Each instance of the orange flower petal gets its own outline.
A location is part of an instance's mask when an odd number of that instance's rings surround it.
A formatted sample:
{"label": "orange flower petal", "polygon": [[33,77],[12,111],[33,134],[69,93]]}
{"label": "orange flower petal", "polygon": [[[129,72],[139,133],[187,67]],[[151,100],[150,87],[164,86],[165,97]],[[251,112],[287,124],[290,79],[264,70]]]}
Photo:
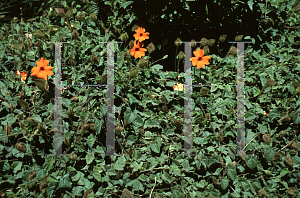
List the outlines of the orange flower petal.
{"label": "orange flower petal", "polygon": [[205,67],[204,63],[202,61],[198,61],[197,67],[198,69],[203,68]]}

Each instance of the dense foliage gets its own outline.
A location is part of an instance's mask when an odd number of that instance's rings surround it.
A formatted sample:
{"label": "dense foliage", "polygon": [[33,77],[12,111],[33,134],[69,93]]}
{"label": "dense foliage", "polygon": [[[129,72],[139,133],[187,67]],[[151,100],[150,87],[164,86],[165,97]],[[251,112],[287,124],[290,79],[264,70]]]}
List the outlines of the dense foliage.
{"label": "dense foliage", "polygon": [[[117,0],[96,2],[86,0],[82,1],[36,1],[19,3],[15,1],[1,3],[0,15],[0,96],[1,100],[0,153],[0,197],[7,197],[171,197],[300,197],[300,162],[298,145],[300,138],[300,36],[299,27],[300,1],[281,0],[193,1],[172,1],[168,0],[134,1]],[[236,155],[236,93],[237,71],[237,46],[228,41],[252,41],[254,44],[245,44],[245,153],[253,156]],[[54,44],[49,42],[69,42],[62,44],[62,86],[63,144],[64,156],[47,155],[54,152],[54,75]],[[193,53],[192,83],[213,85],[205,87],[194,87],[192,91],[192,137],[188,141],[192,147],[191,151],[199,156],[182,156],[184,149],[184,97],[188,90],[184,89],[185,77],[183,70],[185,62],[184,45],[181,41],[197,41],[191,45]],[[107,86],[71,86],[73,85],[107,85],[107,42],[123,42],[114,45],[115,125],[115,153],[121,156],[103,156],[106,150]]]}

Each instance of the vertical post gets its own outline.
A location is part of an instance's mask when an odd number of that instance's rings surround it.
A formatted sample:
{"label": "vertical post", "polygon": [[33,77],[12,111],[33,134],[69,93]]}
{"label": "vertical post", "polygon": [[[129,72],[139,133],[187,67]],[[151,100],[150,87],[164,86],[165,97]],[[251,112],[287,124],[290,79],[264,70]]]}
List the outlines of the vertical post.
{"label": "vertical post", "polygon": [[[228,42],[231,43],[237,43],[237,94],[237,120],[236,118],[237,124],[237,135],[236,139],[237,143],[236,152],[237,150],[237,156],[246,156],[246,154],[243,152],[245,148],[245,100],[244,79],[244,43],[253,43],[251,42]],[[247,155],[253,156],[255,155],[253,154],[249,154]]]}
{"label": "vertical post", "polygon": [[[61,79],[62,75],[61,70],[61,48],[62,42],[54,42],[55,44],[55,63],[54,67],[55,71],[55,76],[54,80],[55,88],[55,94],[54,115],[54,156],[58,156],[62,155],[62,109],[61,88]],[[46,156],[50,155],[53,156],[52,154],[46,154]]]}

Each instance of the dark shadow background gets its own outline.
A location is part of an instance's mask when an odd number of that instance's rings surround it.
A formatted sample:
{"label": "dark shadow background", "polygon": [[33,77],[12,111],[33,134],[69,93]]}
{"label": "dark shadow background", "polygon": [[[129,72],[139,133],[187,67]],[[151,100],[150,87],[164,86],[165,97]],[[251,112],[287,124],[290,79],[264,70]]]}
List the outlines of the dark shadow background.
{"label": "dark shadow background", "polygon": [[[175,56],[176,48],[174,43],[178,36],[183,41],[190,41],[194,38],[198,43],[204,37],[208,39],[216,39],[214,47],[210,49],[210,54],[215,54],[224,57],[227,53],[231,45],[228,41],[234,41],[236,35],[252,36],[250,38],[255,38],[256,44],[246,44],[245,49],[250,45],[256,50],[260,48],[260,44],[271,39],[270,32],[261,36],[262,42],[258,39],[257,35],[263,35],[263,30],[273,26],[274,30],[278,28],[276,21],[278,16],[274,13],[269,13],[268,16],[273,18],[275,25],[270,22],[266,23],[262,17],[261,19],[262,14],[258,5],[254,4],[252,13],[245,0],[244,4],[240,3],[233,6],[230,0],[215,2],[207,0],[188,2],[182,2],[179,0],[175,0],[171,2],[168,0],[154,0],[148,1],[136,0],[133,4],[132,10],[139,19],[133,22],[146,29],[146,32],[150,32],[148,43],[153,42],[155,46],[161,43],[163,38],[168,38],[168,43],[164,49],[164,54],[157,52],[158,48],[156,46],[156,52],[153,53],[152,57],[154,61],[168,54],[168,58],[157,63],[163,65],[165,70],[174,71]],[[224,43],[220,43],[220,48],[224,50],[220,54],[217,49],[217,42],[222,34],[227,35],[227,39]],[[184,45],[180,45],[177,52],[184,51]],[[180,67],[180,72],[183,72],[183,63]],[[186,5],[190,7],[190,11],[186,10]],[[160,17],[165,13],[165,18]],[[128,27],[128,32],[130,32],[131,27]],[[208,12],[205,11],[207,6]],[[173,13],[177,10],[177,14]]]}

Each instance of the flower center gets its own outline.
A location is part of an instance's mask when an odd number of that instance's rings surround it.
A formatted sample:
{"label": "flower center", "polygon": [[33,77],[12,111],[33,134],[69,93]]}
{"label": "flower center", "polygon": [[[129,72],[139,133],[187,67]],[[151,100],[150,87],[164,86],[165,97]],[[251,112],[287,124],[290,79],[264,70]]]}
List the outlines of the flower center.
{"label": "flower center", "polygon": [[139,48],[135,48],[135,51],[139,51]]}
{"label": "flower center", "polygon": [[202,57],[200,57],[199,56],[198,61],[201,61],[202,59]]}
{"label": "flower center", "polygon": [[44,67],[41,67],[40,70],[43,71],[44,71]]}
{"label": "flower center", "polygon": [[140,35],[141,36],[143,36],[142,32]]}

